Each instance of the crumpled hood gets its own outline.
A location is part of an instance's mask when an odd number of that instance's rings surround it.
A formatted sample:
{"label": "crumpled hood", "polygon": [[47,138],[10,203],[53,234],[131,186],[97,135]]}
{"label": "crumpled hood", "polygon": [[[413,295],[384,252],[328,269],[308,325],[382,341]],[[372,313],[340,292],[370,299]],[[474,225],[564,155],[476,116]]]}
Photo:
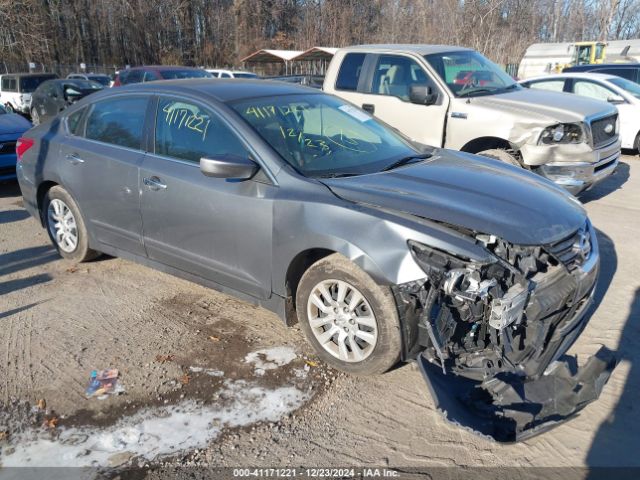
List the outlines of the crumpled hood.
{"label": "crumpled hood", "polygon": [[513,243],[523,245],[538,245],[551,243],[567,236],[585,223],[586,214],[582,206],[566,192],[552,183],[534,174],[492,159],[446,150],[436,150],[433,157],[423,162],[375,174],[322,180],[336,195],[346,200],[381,207],[494,235]]}
{"label": "crumpled hood", "polygon": [[31,128],[31,123],[23,117],[17,114],[0,114],[0,135],[10,134],[15,133],[22,133]]}
{"label": "crumpled hood", "polygon": [[584,121],[585,117],[594,116],[602,116],[616,113],[616,108],[608,103],[572,94],[531,89],[526,88],[502,94],[470,98],[470,105],[476,105],[500,111],[509,111],[515,115],[522,114],[553,122],[573,122]]}

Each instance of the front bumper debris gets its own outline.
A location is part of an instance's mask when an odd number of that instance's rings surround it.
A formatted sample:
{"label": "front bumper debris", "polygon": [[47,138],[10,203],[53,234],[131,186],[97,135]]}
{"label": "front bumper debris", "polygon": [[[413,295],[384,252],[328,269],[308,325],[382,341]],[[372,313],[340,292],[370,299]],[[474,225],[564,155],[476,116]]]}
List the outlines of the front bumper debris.
{"label": "front bumper debris", "polygon": [[415,258],[425,273],[426,279],[392,287],[402,326],[403,340],[406,344],[404,358],[416,357],[436,403],[447,419],[478,434],[503,442],[515,442],[531,437],[567,420],[597,398],[616,364],[615,356],[604,347],[581,368],[577,369],[566,353],[586,326],[599,272],[599,255],[595,231],[587,220],[583,226],[554,242],[539,246],[518,246],[485,234],[477,234],[476,238],[494,255],[495,261],[478,263],[414,242],[409,243]]}
{"label": "front bumper debris", "polygon": [[563,357],[549,366],[542,376],[536,379],[529,379],[508,373],[500,374],[481,382],[454,375],[443,375],[440,368],[427,360],[422,354],[418,358],[418,363],[436,404],[447,420],[474,433],[502,442],[514,442],[521,441],[546,431],[571,418],[587,405],[597,399],[616,365],[614,353],[602,346],[599,351],[576,371],[573,357]]}

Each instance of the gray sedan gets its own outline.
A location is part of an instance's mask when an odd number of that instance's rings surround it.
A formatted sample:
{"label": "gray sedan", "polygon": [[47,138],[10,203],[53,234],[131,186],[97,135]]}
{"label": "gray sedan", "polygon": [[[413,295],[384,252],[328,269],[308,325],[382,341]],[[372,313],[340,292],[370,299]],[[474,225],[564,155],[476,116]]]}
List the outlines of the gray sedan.
{"label": "gray sedan", "polygon": [[581,205],[563,190],[536,175],[491,159],[417,145],[350,103],[318,91],[278,82],[189,80],[144,84],[98,93],[79,102],[51,122],[31,130],[18,142],[18,176],[26,207],[45,227],[61,256],[74,261],[88,261],[103,253],[124,257],[250,300],[278,313],[289,325],[298,321],[320,358],[337,368],[360,375],[385,372],[400,360],[417,359],[438,404],[456,421],[500,440],[518,440],[554,425],[596,398],[616,361],[603,351],[585,369],[574,374],[559,360],[584,328],[600,265],[596,235]]}

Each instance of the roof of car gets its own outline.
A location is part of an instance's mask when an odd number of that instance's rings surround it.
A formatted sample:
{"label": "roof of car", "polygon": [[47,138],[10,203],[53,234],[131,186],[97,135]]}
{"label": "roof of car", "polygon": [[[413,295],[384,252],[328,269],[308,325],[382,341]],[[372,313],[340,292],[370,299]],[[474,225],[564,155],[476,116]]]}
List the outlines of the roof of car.
{"label": "roof of car", "polygon": [[140,66],[132,67],[128,69],[120,70],[119,74],[131,70],[138,70],[142,69],[155,70],[203,70],[197,67],[180,66],[158,65],[146,65]]}
{"label": "roof of car", "polygon": [[168,80],[155,82],[138,83],[117,88],[114,92],[137,91],[155,93],[164,93],[189,94],[197,96],[205,95],[222,102],[227,102],[237,100],[259,97],[298,94],[319,94],[318,90],[294,84],[274,81],[249,79],[218,79],[198,78],[196,79]]}
{"label": "roof of car", "polygon": [[533,81],[546,80],[560,79],[569,78],[579,78],[599,80],[603,81],[607,81],[613,79],[619,79],[620,77],[610,74],[599,73],[585,72],[565,72],[558,74],[552,74],[540,76],[525,79],[520,83],[525,83]]}
{"label": "roof of car", "polygon": [[417,44],[368,44],[366,45],[362,45],[347,47],[341,50],[350,51],[362,51],[364,52],[372,50],[383,51],[388,51],[414,53],[421,55],[425,55],[457,51],[472,51],[472,49],[457,46],[441,45]]}
{"label": "roof of car", "polygon": [[607,68],[620,68],[622,69],[633,68],[637,69],[640,68],[640,63],[609,63],[607,64],[597,64],[579,65],[568,67],[566,67],[563,71],[569,72],[574,71],[583,71],[596,69]]}
{"label": "roof of car", "polygon": [[75,73],[71,73],[67,76],[73,75],[90,76],[106,76],[108,77],[110,75],[98,73],[89,73],[73,72]]}

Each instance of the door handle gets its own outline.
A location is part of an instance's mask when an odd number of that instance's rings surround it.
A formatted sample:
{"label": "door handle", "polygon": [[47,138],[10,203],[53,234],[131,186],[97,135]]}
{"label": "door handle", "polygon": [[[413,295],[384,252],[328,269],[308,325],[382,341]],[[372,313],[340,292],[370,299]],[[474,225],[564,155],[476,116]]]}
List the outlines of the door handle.
{"label": "door handle", "polygon": [[375,108],[376,107],[372,104],[362,104],[362,109],[370,113],[370,114],[374,114]]}
{"label": "door handle", "polygon": [[153,176],[149,178],[146,177],[142,179],[145,186],[149,187],[149,189],[156,191],[162,189],[166,189],[167,185],[161,182],[160,178],[156,176]]}
{"label": "door handle", "polygon": [[68,161],[73,165],[76,165],[85,163],[85,160],[81,158],[74,153],[75,154],[66,154],[65,158]]}

